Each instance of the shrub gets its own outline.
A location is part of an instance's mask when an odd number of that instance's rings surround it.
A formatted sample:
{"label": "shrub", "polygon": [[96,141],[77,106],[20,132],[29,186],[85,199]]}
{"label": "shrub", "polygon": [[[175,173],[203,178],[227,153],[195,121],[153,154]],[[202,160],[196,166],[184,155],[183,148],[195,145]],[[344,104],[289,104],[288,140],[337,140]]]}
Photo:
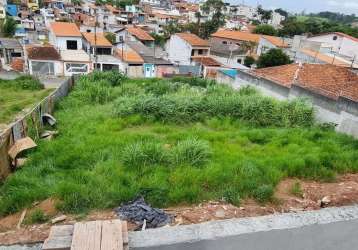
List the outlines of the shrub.
{"label": "shrub", "polygon": [[269,51],[265,53],[260,55],[259,59],[257,61],[257,67],[260,68],[270,67],[284,65],[292,63],[289,57],[283,50],[279,49],[270,49]]}
{"label": "shrub", "polygon": [[168,158],[167,154],[161,144],[147,141],[141,141],[130,144],[123,149],[122,156],[122,163],[126,166],[132,168],[138,168],[145,167],[151,165],[158,165],[167,163],[167,158]]}
{"label": "shrub", "polygon": [[250,68],[253,64],[255,64],[256,61],[255,58],[254,58],[251,56],[247,56],[246,58],[245,56],[244,64],[245,66]]}
{"label": "shrub", "polygon": [[253,195],[256,200],[261,203],[264,203],[272,200],[274,192],[274,188],[270,185],[260,185],[255,191],[254,189]]}
{"label": "shrub", "polygon": [[33,90],[37,90],[44,89],[44,85],[37,79],[34,78],[30,76],[21,76],[17,78],[16,77],[15,83],[13,83],[19,85],[21,89]]}
{"label": "shrub", "polygon": [[41,209],[37,208],[31,212],[24,222],[26,224],[38,224],[42,223],[47,222],[49,218]]}
{"label": "shrub", "polygon": [[217,84],[216,83],[214,80],[210,80],[202,78],[196,77],[174,77],[170,80],[173,82],[177,82],[189,84],[191,86],[203,87],[207,87],[213,85]]}
{"label": "shrub", "polygon": [[175,165],[189,165],[193,166],[198,167],[202,166],[207,163],[211,155],[211,150],[209,144],[205,141],[194,138],[190,138],[178,142],[173,150],[172,155],[172,160]]}
{"label": "shrub", "polygon": [[77,98],[78,98],[84,102],[90,104],[94,103],[103,104],[113,99],[113,91],[111,87],[106,80],[99,80],[96,82],[92,82],[85,78],[82,78],[78,83],[76,87],[77,91],[76,91],[72,94]]}

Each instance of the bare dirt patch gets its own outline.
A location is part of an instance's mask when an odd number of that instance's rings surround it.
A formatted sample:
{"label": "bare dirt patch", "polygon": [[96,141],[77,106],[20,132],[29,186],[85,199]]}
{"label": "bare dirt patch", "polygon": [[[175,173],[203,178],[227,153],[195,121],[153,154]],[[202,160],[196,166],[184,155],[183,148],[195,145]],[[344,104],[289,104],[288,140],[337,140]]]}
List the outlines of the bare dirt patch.
{"label": "bare dirt patch", "polygon": [[[310,210],[316,210],[322,207],[322,199],[325,198],[329,202],[323,206],[340,206],[358,203],[358,174],[349,174],[337,178],[337,181],[332,183],[324,183],[313,181],[305,181],[293,179],[287,179],[281,182],[277,187],[275,195],[276,199],[275,202],[263,205],[249,199],[242,202],[239,207],[220,201],[208,201],[195,206],[181,206],[165,209],[166,212],[172,214],[175,218],[172,226],[199,223],[207,221],[258,216],[286,212],[294,212]],[[20,229],[16,228],[22,212],[19,212],[0,219],[0,244],[6,245],[15,244],[33,243],[44,241],[47,237],[51,226],[51,222],[33,225],[26,225],[22,224]],[[66,219],[59,224],[73,224],[77,221],[88,220],[103,220],[116,218],[115,213],[111,210],[106,210],[102,211],[94,211],[86,215],[67,215]],[[60,215],[55,206],[55,199],[48,199],[35,205],[27,210],[27,216],[36,208],[42,209],[44,213],[52,218]],[[292,194],[292,186],[298,182],[303,194],[299,196]],[[137,225],[129,223],[129,230],[135,230]]]}

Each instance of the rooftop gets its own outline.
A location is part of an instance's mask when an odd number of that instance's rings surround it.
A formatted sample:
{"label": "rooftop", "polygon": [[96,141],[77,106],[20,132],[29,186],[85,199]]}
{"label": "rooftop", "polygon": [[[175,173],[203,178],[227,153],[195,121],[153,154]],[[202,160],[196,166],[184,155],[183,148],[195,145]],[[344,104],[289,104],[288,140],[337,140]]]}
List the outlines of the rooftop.
{"label": "rooftop", "polygon": [[289,46],[282,38],[274,36],[263,35],[262,37],[277,47],[282,48],[288,48]]}
{"label": "rooftop", "polygon": [[61,52],[61,56],[63,60],[63,61],[72,62],[90,62],[90,57],[85,51],[81,50],[62,50]]}
{"label": "rooftop", "polygon": [[0,40],[0,46],[3,48],[20,48],[22,47],[20,43],[17,39],[13,38],[7,38],[1,37]]}
{"label": "rooftop", "polygon": [[144,61],[142,57],[136,52],[132,50],[128,50],[116,49],[115,51],[115,55],[122,60],[129,63],[136,63],[140,64],[144,63]]}
{"label": "rooftop", "polygon": [[308,49],[300,49],[301,52],[311,57],[316,58],[320,61],[328,64],[332,64],[338,66],[346,67],[350,67],[351,65],[337,57],[330,56],[319,52]]}
{"label": "rooftop", "polygon": [[213,37],[215,37],[224,38],[233,40],[244,41],[259,43],[260,37],[260,35],[256,34],[249,33],[245,32],[237,31],[224,30],[220,30],[211,35]]}
{"label": "rooftop", "polygon": [[50,24],[51,28],[51,29],[56,36],[61,37],[81,37],[81,33],[78,27],[74,23],[62,22],[53,22]]}
{"label": "rooftop", "polygon": [[289,88],[293,85],[296,85],[332,99],[336,100],[340,97],[344,97],[358,103],[358,75],[351,70],[350,69],[329,64],[304,64],[300,66],[299,64],[292,64],[253,70],[253,74],[275,82],[281,85]]}
{"label": "rooftop", "polygon": [[341,32],[332,32],[328,33],[325,33],[312,36],[313,37],[317,37],[327,35],[333,34],[337,35],[341,37],[344,37],[353,41],[358,42],[358,38],[356,38],[354,37]]}
{"label": "rooftop", "polygon": [[147,32],[140,28],[134,27],[130,27],[126,30],[132,35],[135,36],[138,40],[145,41],[154,41],[154,38],[147,33]]}
{"label": "rooftop", "polygon": [[29,59],[36,60],[55,60],[53,61],[61,60],[61,57],[57,50],[52,46],[37,46],[29,45],[25,47],[26,49],[27,55]]}
{"label": "rooftop", "polygon": [[214,58],[206,56],[194,56],[192,57],[193,61],[198,62],[203,65],[205,66],[218,67],[222,66],[221,63],[214,59]]}
{"label": "rooftop", "polygon": [[85,39],[89,42],[91,46],[95,46],[112,47],[112,45],[107,39],[104,34],[105,33],[96,33],[96,38],[94,33],[87,32],[83,32],[82,34]]}
{"label": "rooftop", "polygon": [[209,47],[209,45],[208,41],[202,39],[196,35],[191,33],[176,33],[175,35],[179,36],[180,38],[184,40],[192,46]]}

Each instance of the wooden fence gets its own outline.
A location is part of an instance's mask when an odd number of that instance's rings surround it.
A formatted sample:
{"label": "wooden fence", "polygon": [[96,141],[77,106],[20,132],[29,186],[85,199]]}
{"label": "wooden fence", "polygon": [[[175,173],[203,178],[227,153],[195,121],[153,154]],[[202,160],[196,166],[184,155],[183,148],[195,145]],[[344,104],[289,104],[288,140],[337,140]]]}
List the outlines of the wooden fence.
{"label": "wooden fence", "polygon": [[54,110],[54,106],[56,102],[68,94],[74,83],[74,78],[69,78],[64,82],[49,95],[36,105],[31,111],[26,114],[20,119],[13,123],[4,131],[0,135],[0,180],[4,180],[11,172],[13,167],[12,164],[11,159],[8,153],[9,149],[13,146],[16,141],[20,139],[28,136],[34,140],[39,139],[40,135],[44,128],[42,119],[42,115],[47,113],[52,114]]}

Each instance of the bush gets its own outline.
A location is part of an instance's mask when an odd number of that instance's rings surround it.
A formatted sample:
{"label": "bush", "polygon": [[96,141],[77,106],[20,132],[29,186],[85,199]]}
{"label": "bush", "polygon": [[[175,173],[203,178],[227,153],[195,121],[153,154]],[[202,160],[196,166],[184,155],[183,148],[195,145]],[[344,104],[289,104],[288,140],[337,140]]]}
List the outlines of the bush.
{"label": "bush", "polygon": [[38,224],[47,222],[49,218],[41,209],[37,208],[33,210],[25,220],[24,223],[27,224]]}
{"label": "bush", "polygon": [[147,141],[141,141],[137,142],[128,145],[124,149],[122,153],[122,164],[130,168],[140,168],[145,167],[151,165],[159,165],[167,163],[168,159],[168,156],[161,144]]}
{"label": "bush", "polygon": [[95,82],[89,81],[88,79],[84,78],[79,80],[75,88],[76,88],[76,90],[73,94],[74,97],[79,99],[86,103],[91,104],[95,103],[102,104],[106,103],[112,100],[113,98],[113,90],[109,84],[108,81],[104,80],[99,80]]}
{"label": "bush", "polygon": [[261,185],[255,190],[254,191],[253,195],[256,200],[261,203],[264,203],[272,200],[274,192],[274,188],[270,185]]}
{"label": "bush", "polygon": [[292,63],[289,57],[283,50],[279,49],[270,49],[269,51],[265,53],[260,55],[259,59],[257,61],[257,67],[260,68],[270,67],[284,65]]}
{"label": "bush", "polygon": [[255,64],[256,61],[255,58],[254,58],[251,56],[247,56],[246,58],[245,56],[244,64],[245,66],[251,68],[252,65]]}
{"label": "bush", "polygon": [[179,141],[175,148],[173,149],[172,158],[174,165],[188,165],[198,167],[202,166],[207,163],[210,158],[211,154],[211,150],[209,144],[205,141],[194,138],[190,138],[185,140]]}
{"label": "bush", "polygon": [[189,84],[191,86],[203,87],[207,87],[213,85],[217,84],[216,83],[214,80],[210,80],[202,78],[196,77],[173,77],[171,80],[171,82],[177,82]]}

